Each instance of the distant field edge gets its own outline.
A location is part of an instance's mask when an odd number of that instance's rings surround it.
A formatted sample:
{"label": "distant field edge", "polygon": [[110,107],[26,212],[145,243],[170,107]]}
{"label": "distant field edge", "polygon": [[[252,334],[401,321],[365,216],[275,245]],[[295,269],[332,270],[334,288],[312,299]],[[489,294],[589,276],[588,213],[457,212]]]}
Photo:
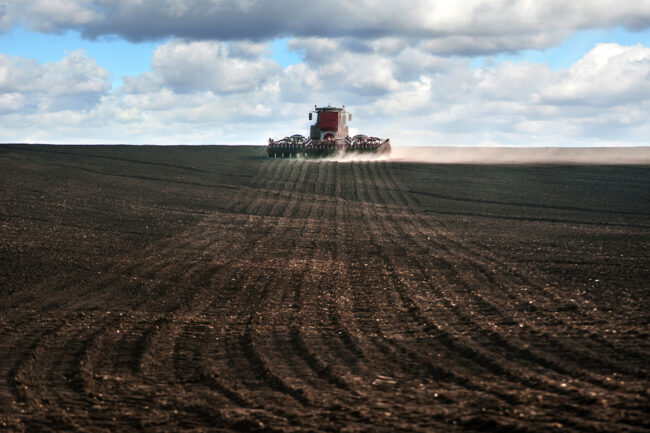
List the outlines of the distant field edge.
{"label": "distant field edge", "polygon": [[[650,165],[650,146],[637,146],[615,147],[603,146],[581,147],[480,147],[438,146],[402,146],[398,144],[393,147],[390,157],[382,156],[381,159],[399,162],[433,163],[448,164],[585,164],[608,165]],[[185,144],[163,145],[159,144],[91,143],[82,144],[42,143],[0,143],[1,147],[20,146],[51,146],[56,147],[67,146],[82,147],[86,146],[115,148],[136,146],[162,148],[204,148],[208,147],[229,148],[260,148],[260,156],[266,156],[265,146],[245,144]]]}

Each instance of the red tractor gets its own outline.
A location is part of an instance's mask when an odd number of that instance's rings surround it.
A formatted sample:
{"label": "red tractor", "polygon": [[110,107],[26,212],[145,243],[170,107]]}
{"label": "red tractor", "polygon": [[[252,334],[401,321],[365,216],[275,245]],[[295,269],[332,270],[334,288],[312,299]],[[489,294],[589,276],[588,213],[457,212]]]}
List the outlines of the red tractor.
{"label": "red tractor", "polygon": [[348,130],[347,121],[351,120],[351,114],[345,111],[345,106],[341,108],[333,107],[315,107],[315,111],[309,113],[309,120],[313,120],[313,114],[316,114],[316,123],[311,126],[309,138],[298,134],[278,140],[269,139],[267,150],[268,156],[285,158],[303,156],[326,156],[338,153],[391,153],[390,140],[362,135],[348,136]]}

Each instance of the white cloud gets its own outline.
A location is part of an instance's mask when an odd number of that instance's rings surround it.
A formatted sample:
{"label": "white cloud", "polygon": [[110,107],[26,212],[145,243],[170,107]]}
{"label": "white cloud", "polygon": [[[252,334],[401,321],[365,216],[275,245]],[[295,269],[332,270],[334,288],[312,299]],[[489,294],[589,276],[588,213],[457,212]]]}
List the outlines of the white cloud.
{"label": "white cloud", "polygon": [[89,58],[84,51],[78,50],[70,53],[59,62],[40,64],[33,60],[0,54],[0,95],[7,99],[9,94],[19,93],[24,107],[29,107],[44,111],[53,111],[67,109],[83,109],[94,106],[102,96],[107,94],[111,87],[109,71],[100,67],[95,60]]}
{"label": "white cloud", "polygon": [[[419,56],[413,51],[407,56],[409,60],[420,61],[417,66],[404,62],[404,58],[400,58],[400,62],[396,62],[394,58],[382,52],[382,44],[378,43],[379,48],[368,45],[362,47],[354,46],[350,49],[350,40],[342,38],[337,39],[315,38],[303,38],[289,41],[289,47],[302,53],[311,73],[316,73],[318,77],[319,87],[333,91],[346,91],[363,96],[373,96],[385,94],[398,90],[402,84],[396,73],[408,74],[407,68],[415,66],[421,74],[429,64],[425,61],[421,61],[426,54]],[[402,49],[391,54],[399,56]],[[399,48],[407,49],[407,45],[403,45]]]}
{"label": "white cloud", "polygon": [[307,112],[316,104],[346,104],[354,114],[350,132],[390,137],[396,145],[428,144],[433,145],[515,145],[646,144],[650,131],[650,98],[648,72],[649,48],[600,43],[569,68],[554,71],[544,64],[506,61],[481,68],[472,68],[469,59],[435,55],[426,46],[409,44],[405,39],[385,38],[355,45],[350,38],[300,38],[289,41],[290,46],[303,50],[308,61],[283,68],[267,57],[267,45],[248,42],[238,44],[174,39],[160,46],[153,55],[152,70],[134,77],[125,77],[124,84],[111,92],[107,71],[81,51],[71,53],[58,62],[41,64],[32,60],[0,55],[0,136],[13,141],[172,143],[237,143],[264,144],[267,137],[308,132]]}
{"label": "white cloud", "polygon": [[571,67],[558,82],[541,90],[541,100],[547,102],[573,104],[617,105],[646,100],[650,98],[650,49],[639,44],[635,46],[623,46],[613,43],[599,44]]}
{"label": "white cloud", "polygon": [[313,102],[314,96],[323,90],[323,83],[317,71],[309,67],[303,63],[288,66],[284,69],[283,73],[279,76],[277,92],[282,95],[283,100],[291,102],[304,102],[309,103]]}
{"label": "white cloud", "polygon": [[14,91],[27,91],[29,87],[33,85],[34,81],[41,77],[41,66],[34,60],[0,54],[0,92],[6,93]]}
{"label": "white cloud", "polygon": [[408,81],[399,89],[376,99],[373,103],[362,108],[365,118],[370,117],[375,125],[381,125],[381,134],[405,140],[410,144],[467,145],[487,144],[518,145],[554,145],[647,144],[650,130],[650,74],[648,63],[648,49],[640,45],[629,47],[612,44],[597,46],[569,68],[555,71],[543,64],[502,62],[493,67],[471,69],[468,63],[450,62],[431,73],[423,73],[420,78]]}
{"label": "white cloud", "polygon": [[53,95],[68,95],[91,94],[101,95],[107,92],[110,88],[109,74],[107,70],[100,67],[94,59],[90,59],[84,51],[80,50],[76,50],[69,54],[60,61],[55,63],[48,63],[44,65],[42,77],[35,84],[36,89],[40,85],[40,92],[47,92]]}
{"label": "white cloud", "polygon": [[[221,42],[206,41],[200,42],[187,42],[174,40],[157,48],[154,53],[152,64],[152,70],[161,77],[166,85],[178,92],[189,92],[210,90],[218,93],[239,92],[246,91],[259,87],[272,72],[279,69],[279,65],[271,60],[263,58],[256,58],[250,59],[251,53],[250,47],[243,47],[247,58],[239,58],[231,55],[229,47]],[[241,45],[238,50],[242,50]]]}
{"label": "white cloud", "polygon": [[15,92],[11,93],[0,93],[0,114],[5,113],[17,112],[21,112],[25,107],[25,99],[22,94]]}
{"label": "white cloud", "polygon": [[500,62],[495,68],[485,68],[475,71],[476,86],[470,89],[471,94],[480,94],[482,98],[492,100],[514,101],[529,102],[536,96],[532,93],[538,89],[550,85],[558,78],[558,74],[550,70],[547,65],[536,63],[519,63],[508,61]]}
{"label": "white cloud", "polygon": [[45,32],[63,32],[68,29],[82,27],[102,20],[101,10],[91,0],[3,0],[0,4],[0,29],[8,29],[13,25],[19,24],[26,25],[33,29]]}

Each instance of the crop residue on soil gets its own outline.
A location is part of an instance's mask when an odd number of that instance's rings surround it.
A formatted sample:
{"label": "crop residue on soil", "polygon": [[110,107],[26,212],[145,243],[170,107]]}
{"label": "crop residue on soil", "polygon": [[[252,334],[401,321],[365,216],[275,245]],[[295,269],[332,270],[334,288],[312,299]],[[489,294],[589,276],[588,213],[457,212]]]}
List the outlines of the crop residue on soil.
{"label": "crop residue on soil", "polygon": [[650,356],[648,286],[650,279],[650,165],[497,165],[439,164],[392,159],[351,162],[265,159],[263,148],[249,147],[49,146],[1,145],[0,158],[0,431],[280,431],[539,431],[630,432],[650,430],[648,360]]}

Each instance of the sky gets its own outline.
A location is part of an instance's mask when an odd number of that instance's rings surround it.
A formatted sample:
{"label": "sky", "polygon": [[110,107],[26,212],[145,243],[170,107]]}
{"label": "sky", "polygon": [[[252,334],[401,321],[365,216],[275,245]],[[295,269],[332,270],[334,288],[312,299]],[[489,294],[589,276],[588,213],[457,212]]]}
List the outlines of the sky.
{"label": "sky", "polygon": [[265,144],[268,138],[309,132],[308,112],[316,105],[344,105],[353,115],[350,132],[389,138],[394,146],[648,146],[650,138],[650,0],[543,0],[404,0],[326,0],[310,2],[287,0],[0,0],[0,142],[174,144]]}

